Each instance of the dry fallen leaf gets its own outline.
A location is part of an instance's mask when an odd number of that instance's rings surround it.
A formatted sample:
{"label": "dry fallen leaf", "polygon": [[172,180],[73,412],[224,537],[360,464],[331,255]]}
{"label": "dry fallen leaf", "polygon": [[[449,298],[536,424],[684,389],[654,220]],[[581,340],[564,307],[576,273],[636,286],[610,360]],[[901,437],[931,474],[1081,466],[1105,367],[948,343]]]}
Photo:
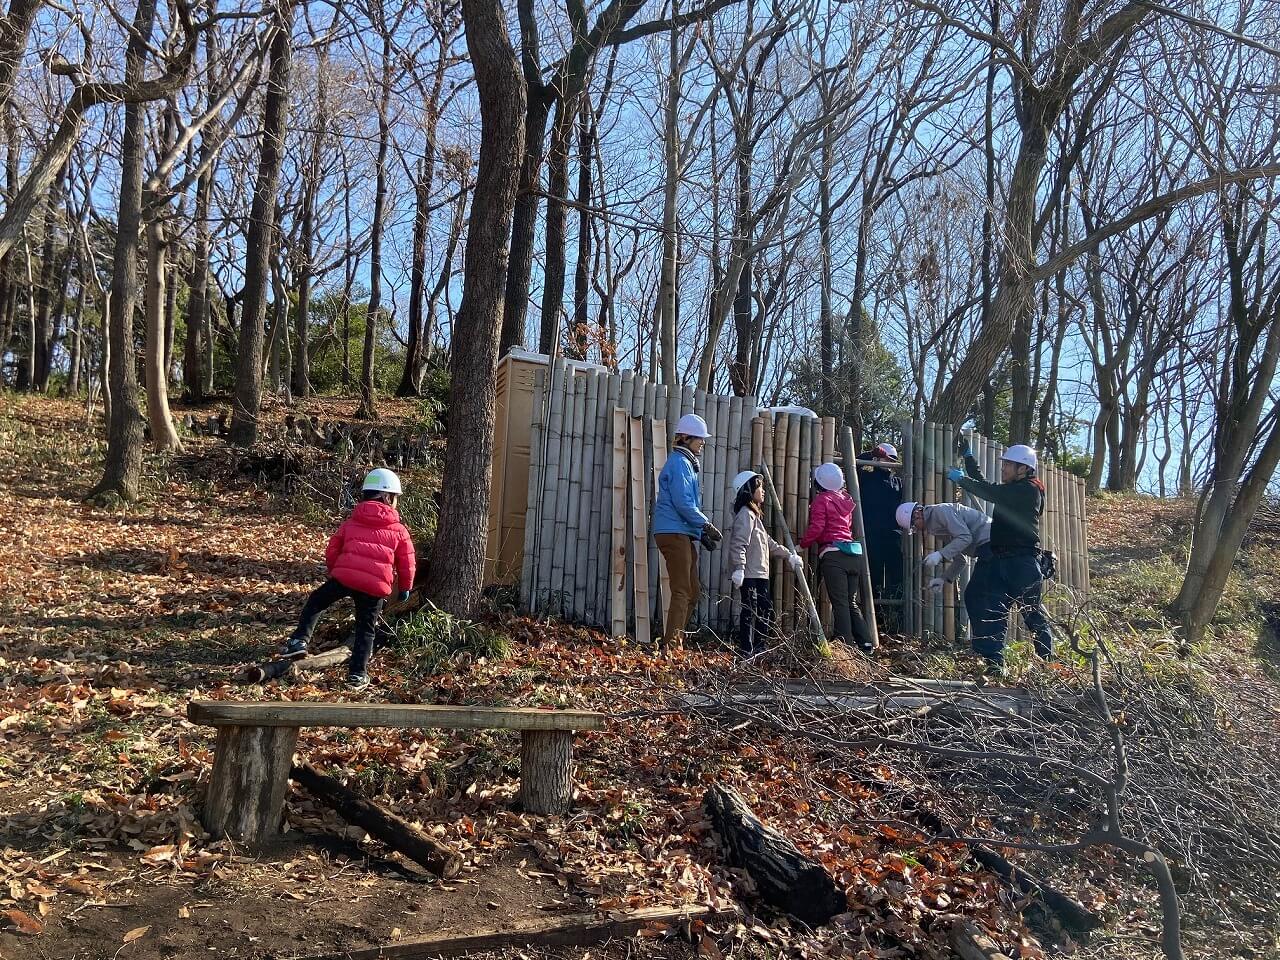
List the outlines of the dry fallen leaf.
{"label": "dry fallen leaf", "polygon": [[32,935],[40,934],[43,930],[43,925],[37,920],[21,910],[15,909],[3,910],[3,915],[21,933]]}
{"label": "dry fallen leaf", "polygon": [[150,924],[142,927],[135,928],[129,931],[124,935],[123,942],[126,944],[132,943],[140,939],[147,934],[151,928]]}
{"label": "dry fallen leaf", "polygon": [[697,948],[697,956],[703,960],[723,960],[723,954],[716,942],[709,936],[704,933],[699,937]]}

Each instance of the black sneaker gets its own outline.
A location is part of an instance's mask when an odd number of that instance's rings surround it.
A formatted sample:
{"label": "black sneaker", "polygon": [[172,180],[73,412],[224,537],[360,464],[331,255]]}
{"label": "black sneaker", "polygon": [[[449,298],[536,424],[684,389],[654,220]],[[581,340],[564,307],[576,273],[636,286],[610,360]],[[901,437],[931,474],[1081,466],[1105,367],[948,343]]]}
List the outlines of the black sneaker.
{"label": "black sneaker", "polygon": [[356,692],[366,689],[370,683],[369,677],[365,674],[352,674],[347,677],[346,687],[349,691]]}
{"label": "black sneaker", "polygon": [[303,639],[294,637],[285,642],[280,658],[292,660],[306,656],[308,652],[308,648],[307,641]]}

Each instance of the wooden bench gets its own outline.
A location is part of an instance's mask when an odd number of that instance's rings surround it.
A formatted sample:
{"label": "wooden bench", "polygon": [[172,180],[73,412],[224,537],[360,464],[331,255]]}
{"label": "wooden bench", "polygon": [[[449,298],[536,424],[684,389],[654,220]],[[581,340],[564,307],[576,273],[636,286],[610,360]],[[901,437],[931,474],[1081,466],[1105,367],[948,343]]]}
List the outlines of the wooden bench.
{"label": "wooden bench", "polygon": [[306,726],[353,727],[388,727],[404,729],[506,729],[522,731],[520,804],[533,813],[563,813],[572,800],[572,732],[599,729],[604,725],[605,714],[581,710],[547,710],[534,708],[354,703],[191,701],[187,713],[191,722],[219,728],[214,766],[202,817],[205,828],[216,837],[227,837],[253,843],[268,841],[278,835],[299,728]]}

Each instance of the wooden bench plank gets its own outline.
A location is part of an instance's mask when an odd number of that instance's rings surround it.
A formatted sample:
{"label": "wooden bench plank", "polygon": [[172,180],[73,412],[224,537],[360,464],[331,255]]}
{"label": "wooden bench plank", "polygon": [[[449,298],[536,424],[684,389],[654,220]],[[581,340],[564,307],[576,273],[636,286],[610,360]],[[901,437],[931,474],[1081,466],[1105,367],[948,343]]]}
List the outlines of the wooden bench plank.
{"label": "wooden bench plank", "polygon": [[187,716],[193,723],[223,727],[252,726],[302,727],[311,726],[464,729],[497,729],[583,731],[603,728],[606,718],[603,713],[581,710],[547,710],[535,708],[362,703],[190,701]]}

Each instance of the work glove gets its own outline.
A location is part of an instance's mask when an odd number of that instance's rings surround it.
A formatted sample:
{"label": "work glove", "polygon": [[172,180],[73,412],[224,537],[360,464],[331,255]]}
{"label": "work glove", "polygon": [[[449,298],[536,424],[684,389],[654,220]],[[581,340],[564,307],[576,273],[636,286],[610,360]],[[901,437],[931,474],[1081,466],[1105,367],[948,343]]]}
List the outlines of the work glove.
{"label": "work glove", "polygon": [[741,589],[744,583],[745,577],[745,571],[741,569],[732,571],[731,578],[734,587]]}
{"label": "work glove", "polygon": [[935,593],[940,593],[944,588],[946,581],[942,578],[937,578],[935,577],[929,581],[928,587]]}
{"label": "work glove", "polygon": [[406,590],[402,590],[398,596],[398,601],[401,603],[407,602],[410,597],[410,591]]}
{"label": "work glove", "polygon": [[940,564],[943,560],[942,554],[938,551],[934,551],[927,555],[924,560],[924,565],[927,567],[934,567]]}
{"label": "work glove", "polygon": [[954,483],[959,481],[964,478],[965,475],[963,471],[953,466],[946,471],[946,478]]}
{"label": "work glove", "polygon": [[803,561],[797,552],[791,552],[788,557],[788,562],[793,571],[798,574],[803,572]]}
{"label": "work glove", "polygon": [[969,441],[965,436],[961,436],[956,439],[956,449],[959,455],[966,457],[972,456],[971,446]]}
{"label": "work glove", "polygon": [[712,523],[708,522],[703,526],[700,538],[700,542],[705,549],[714,551],[718,546],[723,537],[721,533]]}

